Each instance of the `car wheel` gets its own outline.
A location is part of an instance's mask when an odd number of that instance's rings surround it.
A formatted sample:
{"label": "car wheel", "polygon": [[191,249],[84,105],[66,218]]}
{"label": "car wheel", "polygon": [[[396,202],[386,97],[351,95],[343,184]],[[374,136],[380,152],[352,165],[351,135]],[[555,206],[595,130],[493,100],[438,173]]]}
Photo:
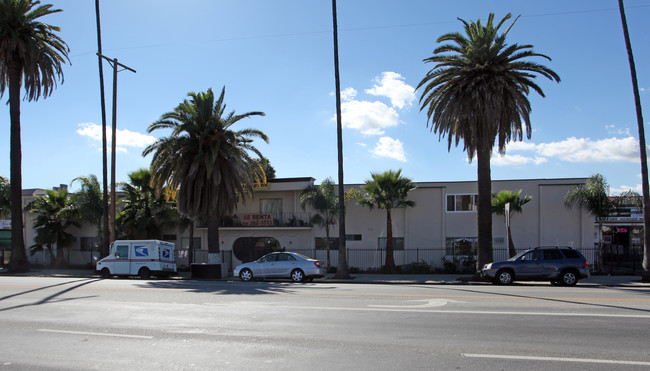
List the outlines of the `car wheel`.
{"label": "car wheel", "polygon": [[103,279],[107,279],[111,278],[110,270],[107,268],[103,268],[100,272],[101,276]]}
{"label": "car wheel", "polygon": [[243,269],[240,273],[239,275],[241,280],[245,282],[252,280],[253,276],[253,274],[251,270],[249,269]]}
{"label": "car wheel", "polygon": [[565,286],[574,286],[578,283],[578,278],[575,272],[570,270],[562,272],[562,273],[560,277],[560,283]]}
{"label": "car wheel", "polygon": [[501,285],[511,285],[514,279],[513,274],[510,270],[506,269],[504,269],[498,271],[495,277],[495,279],[494,283]]}
{"label": "car wheel", "polygon": [[291,273],[291,278],[293,282],[302,282],[305,278],[304,273],[302,270],[298,269],[294,269]]}
{"label": "car wheel", "polygon": [[148,279],[151,277],[151,273],[149,269],[145,267],[144,267],[139,270],[138,275],[139,275],[141,279]]}

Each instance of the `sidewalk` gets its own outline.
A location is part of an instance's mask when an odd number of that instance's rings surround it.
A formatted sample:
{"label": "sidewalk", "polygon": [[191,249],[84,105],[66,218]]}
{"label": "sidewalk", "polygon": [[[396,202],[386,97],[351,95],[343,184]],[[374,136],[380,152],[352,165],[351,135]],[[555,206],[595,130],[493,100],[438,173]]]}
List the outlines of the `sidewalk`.
{"label": "sidewalk", "polygon": [[[335,279],[333,273],[324,278],[314,279],[315,283],[341,283],[364,284],[415,284],[448,285],[454,284],[461,285],[480,285],[491,284],[487,282],[470,282],[471,275],[453,274],[351,274],[351,280]],[[614,286],[650,288],[650,283],[641,282],[640,276],[619,276],[598,275],[579,281],[578,286]],[[13,275],[16,276],[61,277],[100,277],[97,273],[91,270],[75,269],[33,269],[29,272]],[[189,272],[179,272],[177,276],[171,277],[172,280],[192,280]],[[219,279],[217,281],[240,281],[234,277]],[[0,276],[13,276],[6,272],[6,269],[0,269]],[[518,284],[547,284],[547,282],[521,282]]]}

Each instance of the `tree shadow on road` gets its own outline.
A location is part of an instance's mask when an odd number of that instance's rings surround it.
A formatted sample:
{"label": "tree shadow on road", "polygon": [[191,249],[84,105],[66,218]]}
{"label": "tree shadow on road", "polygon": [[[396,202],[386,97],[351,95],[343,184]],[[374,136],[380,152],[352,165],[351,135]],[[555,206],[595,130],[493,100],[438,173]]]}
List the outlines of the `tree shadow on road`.
{"label": "tree shadow on road", "polygon": [[0,308],[0,312],[31,306],[41,305],[53,302],[60,302],[94,297],[96,296],[88,296],[82,297],[61,299],[55,300],[62,295],[73,291],[79,288],[100,280],[98,279],[80,279],[82,280],[70,281],[58,284],[41,287],[6,296],[0,298],[0,301],[6,300],[15,297],[43,290],[61,286],[65,286],[76,283],[76,285],[69,287],[67,287],[53,294],[32,303],[28,303],[11,307],[4,308]]}
{"label": "tree shadow on road", "polygon": [[308,283],[297,283],[281,281],[231,282],[233,281],[211,281],[189,280],[167,280],[165,281],[148,281],[136,286],[145,288],[166,289],[171,289],[182,290],[195,293],[212,293],[220,295],[256,295],[289,294],[293,293],[295,289],[310,287],[308,288],[320,287],[316,284]]}
{"label": "tree shadow on road", "polygon": [[650,313],[650,309],[637,308],[619,305],[598,303],[595,301],[616,301],[616,299],[585,299],[563,298],[555,298],[539,296],[529,295],[514,294],[499,292],[482,291],[463,288],[437,287],[437,289],[447,291],[462,292],[467,293],[480,294],[483,298],[487,295],[497,298],[499,297],[514,298],[528,299],[551,302],[574,304],[581,306],[586,306],[604,308],[620,309],[646,313]]}

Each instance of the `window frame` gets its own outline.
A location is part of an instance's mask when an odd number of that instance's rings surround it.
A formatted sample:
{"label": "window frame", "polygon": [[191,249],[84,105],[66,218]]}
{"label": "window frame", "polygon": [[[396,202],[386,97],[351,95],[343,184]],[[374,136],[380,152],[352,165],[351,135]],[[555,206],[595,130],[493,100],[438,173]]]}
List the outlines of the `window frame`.
{"label": "window frame", "polygon": [[[478,209],[478,193],[456,193],[452,194],[446,194],[445,201],[445,209],[447,213],[476,213]],[[457,207],[458,202],[457,199],[458,196],[470,196],[471,206],[471,210],[458,210]],[[453,197],[454,201],[450,206],[450,197]],[[451,205],[453,205],[453,210],[449,210]]]}

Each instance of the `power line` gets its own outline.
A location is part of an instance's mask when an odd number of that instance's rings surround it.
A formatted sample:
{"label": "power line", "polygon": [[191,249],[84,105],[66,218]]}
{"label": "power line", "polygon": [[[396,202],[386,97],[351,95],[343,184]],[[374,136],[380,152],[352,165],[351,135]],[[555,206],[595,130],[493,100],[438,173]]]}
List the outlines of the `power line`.
{"label": "power line", "polygon": [[[145,49],[182,46],[189,45],[224,42],[282,38],[323,34],[329,34],[331,30],[323,31],[311,31],[288,33],[234,37],[230,38],[211,39],[199,42],[157,44],[107,49],[109,51],[115,51]],[[340,32],[349,32],[401,28],[417,27],[448,24],[455,24],[457,20],[451,21],[442,21],[418,23],[377,26],[359,27],[341,29]],[[536,14],[522,15],[521,18],[550,17],[566,15],[588,14],[614,11],[618,12],[619,8],[604,8],[596,9]],[[74,55],[70,57],[77,57],[96,53],[94,50]],[[649,8],[650,5],[627,6],[628,9]]]}

